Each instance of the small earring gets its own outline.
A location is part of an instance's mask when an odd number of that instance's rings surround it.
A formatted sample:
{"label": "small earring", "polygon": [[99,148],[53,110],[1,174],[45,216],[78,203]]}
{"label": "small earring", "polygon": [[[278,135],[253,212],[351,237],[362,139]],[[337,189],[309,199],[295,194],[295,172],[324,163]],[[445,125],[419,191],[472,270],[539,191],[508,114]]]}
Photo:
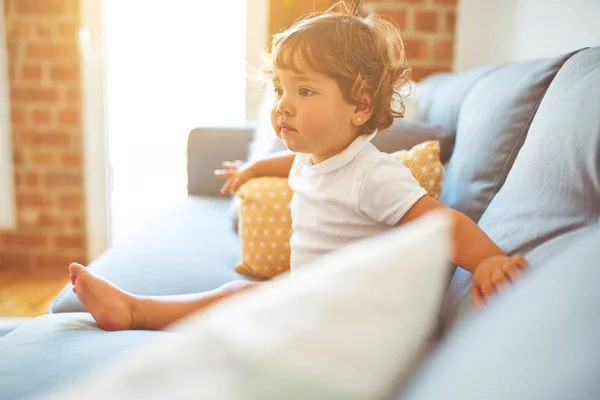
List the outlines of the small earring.
{"label": "small earring", "polygon": [[360,117],[357,117],[357,121],[360,122],[362,122],[362,117],[358,116]]}

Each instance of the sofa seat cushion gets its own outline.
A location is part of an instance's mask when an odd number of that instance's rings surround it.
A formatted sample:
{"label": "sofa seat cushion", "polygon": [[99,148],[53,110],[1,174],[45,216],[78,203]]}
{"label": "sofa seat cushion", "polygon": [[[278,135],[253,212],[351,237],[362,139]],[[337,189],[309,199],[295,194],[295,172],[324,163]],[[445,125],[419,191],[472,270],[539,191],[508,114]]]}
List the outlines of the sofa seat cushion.
{"label": "sofa seat cushion", "polygon": [[45,394],[70,383],[89,373],[98,367],[116,359],[119,354],[127,352],[151,338],[155,339],[160,336],[169,336],[175,333],[155,331],[134,331],[106,332],[98,328],[90,315],[86,313],[65,313],[46,315],[35,319],[0,339],[0,399],[26,399]]}
{"label": "sofa seat cushion", "polygon": [[[167,295],[188,293],[209,290],[235,279],[245,279],[233,270],[239,259],[239,241],[229,224],[227,219],[228,199],[191,196],[184,201],[148,223],[145,231],[134,237],[128,242],[110,249],[95,261],[90,264],[90,268],[97,274],[122,289],[139,295]],[[85,311],[68,284],[51,305],[49,312],[62,312]],[[68,274],[67,265],[64,273]]]}

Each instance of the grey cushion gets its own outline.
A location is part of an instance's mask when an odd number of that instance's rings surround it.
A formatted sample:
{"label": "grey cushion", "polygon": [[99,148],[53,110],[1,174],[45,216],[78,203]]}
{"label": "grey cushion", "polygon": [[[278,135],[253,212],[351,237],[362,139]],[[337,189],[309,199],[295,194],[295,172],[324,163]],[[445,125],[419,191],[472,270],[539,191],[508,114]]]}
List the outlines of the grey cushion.
{"label": "grey cushion", "polygon": [[220,168],[223,161],[244,160],[248,154],[248,146],[254,136],[255,124],[250,120],[247,127],[231,128],[198,128],[191,131],[188,137],[187,155],[188,189],[188,194],[211,196],[217,196],[223,183],[222,179],[214,176],[214,170]]}
{"label": "grey cushion", "polygon": [[600,335],[600,319],[597,311],[600,307],[600,267],[600,225],[596,224],[592,229],[582,228],[570,246],[556,256],[556,248],[551,251],[553,257],[544,265],[533,264],[533,268],[520,284],[509,288],[506,294],[492,302],[478,315],[472,315],[448,337],[432,358],[422,366],[398,400],[427,400],[434,399],[461,400],[478,399],[495,400],[516,399],[539,400],[557,399],[566,400],[583,400],[599,398],[600,392],[598,372],[600,366],[600,347],[597,342]]}
{"label": "grey cushion", "polygon": [[440,143],[440,158],[442,162],[446,162],[450,157],[452,148],[454,141],[454,135],[450,132],[440,127],[421,122],[417,122],[400,119],[396,119],[393,124],[389,128],[378,133],[372,142],[381,152],[390,153],[401,150],[409,149],[418,144],[430,140],[438,140]]}
{"label": "grey cushion", "polygon": [[106,332],[98,329],[90,315],[86,313],[63,313],[43,316],[29,322],[0,340],[0,400],[22,400],[45,394],[64,385],[68,385],[108,362],[115,360],[117,356],[128,351],[150,339],[156,339],[162,337],[171,337],[173,333],[150,331],[136,331]]}
{"label": "grey cushion", "polygon": [[[531,124],[527,137],[502,188],[490,204],[479,222],[480,227],[506,252],[527,254],[546,242],[585,225],[597,224],[600,213],[600,47],[581,51],[570,58],[562,67],[548,89]],[[462,315],[472,309],[470,295],[471,274],[459,268],[452,281],[444,313],[445,324],[449,326]]]}
{"label": "grey cushion", "polygon": [[[246,279],[233,270],[239,259],[240,250],[237,237],[231,230],[227,218],[228,200],[224,198],[205,198],[191,196],[178,206],[148,223],[147,230],[127,243],[111,249],[90,265],[94,272],[110,281],[118,287],[135,294],[150,295],[163,295],[189,293],[208,290],[234,279]],[[51,312],[85,311],[72,291],[69,283],[50,308]]]}
{"label": "grey cushion", "polygon": [[481,78],[494,71],[499,66],[488,66],[454,74],[440,74],[434,75],[418,83],[417,85],[419,116],[420,120],[434,125],[439,126],[453,134],[455,133],[460,110],[464,99],[471,89]]}
{"label": "grey cushion", "polygon": [[559,69],[572,54],[568,54],[551,60],[519,62],[503,66],[484,76],[471,90],[463,102],[458,121],[456,143],[453,155],[448,167],[440,200],[449,206],[462,212],[473,220],[478,221],[488,204],[502,186],[524,141],[531,122],[539,104],[546,91]]}

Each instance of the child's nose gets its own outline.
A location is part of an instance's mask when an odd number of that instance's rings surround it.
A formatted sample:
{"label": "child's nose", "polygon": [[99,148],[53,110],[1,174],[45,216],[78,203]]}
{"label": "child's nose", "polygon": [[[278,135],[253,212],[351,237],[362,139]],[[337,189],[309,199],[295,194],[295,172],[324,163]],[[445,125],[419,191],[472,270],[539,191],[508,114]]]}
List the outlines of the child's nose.
{"label": "child's nose", "polygon": [[292,107],[291,103],[287,97],[282,97],[279,101],[276,107],[276,112],[282,115],[291,115],[293,107]]}

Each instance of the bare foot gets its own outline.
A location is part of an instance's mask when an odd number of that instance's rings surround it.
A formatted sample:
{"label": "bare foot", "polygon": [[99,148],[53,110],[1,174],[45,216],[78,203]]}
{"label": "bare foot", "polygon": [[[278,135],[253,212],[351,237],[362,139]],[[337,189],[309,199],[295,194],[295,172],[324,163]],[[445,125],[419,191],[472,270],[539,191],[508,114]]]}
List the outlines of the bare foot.
{"label": "bare foot", "polygon": [[132,329],[133,325],[132,309],[134,298],[129,294],[122,291],[103,279],[92,274],[83,266],[73,262],[69,267],[73,291],[84,306],[96,321],[99,327],[107,331],[114,331]]}

